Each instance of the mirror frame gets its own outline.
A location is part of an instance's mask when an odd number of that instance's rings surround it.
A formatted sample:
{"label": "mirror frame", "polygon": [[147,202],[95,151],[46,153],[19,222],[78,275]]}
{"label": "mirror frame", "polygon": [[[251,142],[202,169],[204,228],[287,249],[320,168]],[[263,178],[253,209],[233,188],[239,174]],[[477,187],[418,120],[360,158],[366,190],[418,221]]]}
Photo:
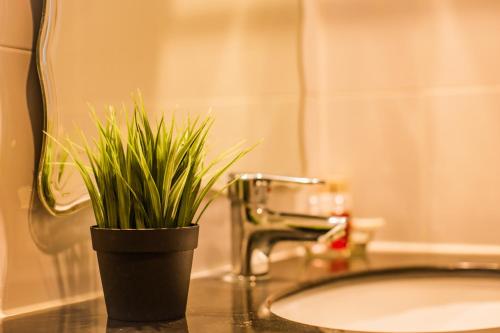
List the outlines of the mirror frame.
{"label": "mirror frame", "polygon": [[47,136],[45,134],[48,130],[48,114],[47,110],[54,104],[51,93],[53,85],[52,74],[52,65],[50,59],[47,55],[47,51],[50,47],[51,43],[51,37],[50,32],[54,29],[58,14],[56,0],[44,0],[41,20],[36,51],[36,61],[41,90],[43,109],[43,131],[41,152],[37,170],[37,190],[40,201],[50,214],[55,216],[68,215],[80,210],[90,205],[90,198],[88,194],[84,194],[67,204],[62,205],[57,203],[54,199],[51,200],[47,194],[52,192],[51,186],[44,174],[44,170],[47,165],[47,151],[49,148]]}

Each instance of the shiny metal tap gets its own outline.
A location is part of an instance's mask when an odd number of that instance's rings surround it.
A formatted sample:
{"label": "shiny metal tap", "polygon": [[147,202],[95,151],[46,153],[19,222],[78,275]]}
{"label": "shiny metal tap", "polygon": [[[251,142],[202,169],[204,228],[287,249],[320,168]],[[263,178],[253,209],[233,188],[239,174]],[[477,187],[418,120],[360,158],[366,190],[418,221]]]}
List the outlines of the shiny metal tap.
{"label": "shiny metal tap", "polygon": [[[281,241],[315,241],[326,232],[330,234],[343,233],[346,225],[345,218],[292,213],[275,211],[268,207],[268,199],[271,187],[274,183],[307,185],[324,184],[322,180],[315,178],[306,178],[271,175],[259,173],[230,174],[229,196],[231,203],[232,254],[232,276],[242,280],[256,280],[267,275],[268,269],[269,256],[274,245]],[[323,225],[321,229],[307,228],[307,222]],[[290,220],[298,220],[301,224],[292,224]]]}

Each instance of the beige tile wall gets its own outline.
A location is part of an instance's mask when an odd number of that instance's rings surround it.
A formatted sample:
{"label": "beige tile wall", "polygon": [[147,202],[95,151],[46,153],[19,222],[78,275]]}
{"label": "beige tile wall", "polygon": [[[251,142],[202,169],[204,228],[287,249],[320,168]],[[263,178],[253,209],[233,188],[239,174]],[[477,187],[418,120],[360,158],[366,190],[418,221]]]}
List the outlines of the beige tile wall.
{"label": "beige tile wall", "polygon": [[[271,161],[277,161],[285,173],[295,173],[299,167],[299,152],[293,148],[297,146],[298,116],[298,91],[296,58],[299,49],[296,38],[298,29],[298,3],[294,1],[227,1],[207,2],[194,0],[189,2],[171,0],[168,12],[171,31],[168,37],[162,60],[170,75],[165,82],[156,82],[158,90],[165,89],[164,96],[173,104],[194,108],[213,106],[218,118],[213,132],[221,133],[213,138],[225,146],[236,137],[246,137],[251,141],[267,138],[259,153],[244,164],[247,170],[271,171],[273,167]],[[101,290],[94,252],[90,246],[88,228],[93,222],[92,212],[87,209],[72,216],[55,218],[47,214],[38,201],[33,187],[40,146],[43,114],[40,90],[38,86],[33,42],[41,12],[42,0],[0,0],[0,316],[12,314],[95,296]],[[229,208],[226,199],[219,199],[207,212],[202,222],[199,246],[195,254],[194,273],[229,263]],[[204,46],[202,51],[190,50],[193,45]],[[282,132],[294,133],[289,137],[282,136]],[[246,126],[233,126],[237,122]]]}
{"label": "beige tile wall", "polygon": [[492,0],[466,1],[450,0],[400,1],[394,0],[354,1],[338,0],[304,1],[304,50],[306,85],[307,148],[310,174],[347,174],[352,182],[355,215],[387,217],[388,225],[379,236],[380,240],[500,244],[497,236],[500,232],[500,210],[497,203],[500,198],[500,130],[500,45],[497,32],[500,28],[500,2]]}

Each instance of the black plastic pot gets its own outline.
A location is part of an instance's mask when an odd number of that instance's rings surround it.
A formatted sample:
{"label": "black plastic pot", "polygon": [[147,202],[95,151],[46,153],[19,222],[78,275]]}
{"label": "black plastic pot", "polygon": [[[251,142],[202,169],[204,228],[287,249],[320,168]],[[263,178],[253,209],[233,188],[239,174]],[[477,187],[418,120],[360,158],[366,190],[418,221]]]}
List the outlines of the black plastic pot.
{"label": "black plastic pot", "polygon": [[183,228],[149,229],[106,229],[95,226],[91,227],[91,234],[93,247],[97,254],[98,261],[106,306],[109,318],[124,321],[166,321],[182,318],[185,314],[194,249],[197,247],[199,227],[197,225]]}

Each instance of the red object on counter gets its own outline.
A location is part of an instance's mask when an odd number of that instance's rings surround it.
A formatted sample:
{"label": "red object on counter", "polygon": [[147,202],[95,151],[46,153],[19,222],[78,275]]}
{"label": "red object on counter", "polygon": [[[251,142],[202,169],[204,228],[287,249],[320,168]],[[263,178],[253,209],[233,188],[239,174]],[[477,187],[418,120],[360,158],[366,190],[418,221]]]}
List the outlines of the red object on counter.
{"label": "red object on counter", "polygon": [[331,248],[335,250],[340,250],[345,249],[348,247],[348,243],[350,230],[350,215],[349,213],[345,213],[341,215],[331,215],[334,216],[341,217],[345,217],[347,220],[345,232],[345,235],[341,238],[331,242],[330,247]]}

